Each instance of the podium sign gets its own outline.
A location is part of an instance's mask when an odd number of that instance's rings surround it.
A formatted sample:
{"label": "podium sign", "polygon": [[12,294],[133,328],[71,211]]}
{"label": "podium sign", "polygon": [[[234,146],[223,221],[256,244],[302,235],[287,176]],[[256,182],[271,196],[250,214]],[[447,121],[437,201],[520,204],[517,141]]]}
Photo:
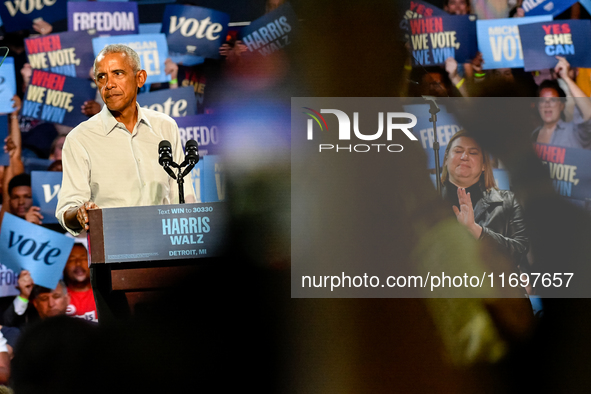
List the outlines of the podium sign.
{"label": "podium sign", "polygon": [[[109,263],[157,261],[168,260],[189,259],[220,256],[225,232],[225,205],[221,203],[205,203],[203,204],[188,204],[102,209],[103,236],[104,242],[104,262]],[[92,241],[92,232],[93,224],[91,220],[91,249],[93,248]]]}

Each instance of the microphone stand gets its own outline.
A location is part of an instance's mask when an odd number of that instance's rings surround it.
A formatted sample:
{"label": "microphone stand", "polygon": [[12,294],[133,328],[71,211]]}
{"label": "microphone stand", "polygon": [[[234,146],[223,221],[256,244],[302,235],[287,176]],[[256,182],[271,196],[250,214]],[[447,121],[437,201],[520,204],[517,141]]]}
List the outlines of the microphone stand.
{"label": "microphone stand", "polygon": [[437,114],[440,110],[436,103],[435,97],[431,96],[422,96],[425,100],[429,101],[430,107],[429,111],[431,115],[429,121],[433,123],[434,138],[433,143],[434,156],[435,160],[435,165],[436,185],[438,194],[442,197],[441,180],[441,172],[439,154],[440,145],[438,141],[437,129],[436,125],[437,119]]}

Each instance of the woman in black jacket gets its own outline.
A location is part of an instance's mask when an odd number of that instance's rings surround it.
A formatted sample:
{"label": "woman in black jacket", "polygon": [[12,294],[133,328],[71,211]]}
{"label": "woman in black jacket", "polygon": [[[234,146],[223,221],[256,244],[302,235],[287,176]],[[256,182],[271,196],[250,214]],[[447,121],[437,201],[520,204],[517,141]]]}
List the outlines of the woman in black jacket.
{"label": "woman in black jacket", "polygon": [[517,202],[512,191],[498,190],[495,183],[490,158],[467,132],[461,130],[450,139],[445,152],[441,179],[443,186],[443,197],[452,204],[452,208],[459,222],[466,227],[476,239],[490,238],[503,249],[511,255],[516,266],[520,266],[524,271],[529,244],[524,223],[522,208]]}

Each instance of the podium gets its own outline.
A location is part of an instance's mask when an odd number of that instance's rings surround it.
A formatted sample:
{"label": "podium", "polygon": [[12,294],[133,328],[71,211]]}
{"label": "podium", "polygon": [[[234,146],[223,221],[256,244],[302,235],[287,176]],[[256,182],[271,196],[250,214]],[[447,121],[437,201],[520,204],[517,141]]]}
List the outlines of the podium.
{"label": "podium", "polygon": [[205,203],[98,209],[89,211],[89,244],[91,281],[100,322],[123,320],[132,315],[139,304],[148,303],[163,292],[172,289],[183,279],[197,272],[206,265],[215,263],[218,257],[222,256],[226,229],[226,219],[225,202]]}

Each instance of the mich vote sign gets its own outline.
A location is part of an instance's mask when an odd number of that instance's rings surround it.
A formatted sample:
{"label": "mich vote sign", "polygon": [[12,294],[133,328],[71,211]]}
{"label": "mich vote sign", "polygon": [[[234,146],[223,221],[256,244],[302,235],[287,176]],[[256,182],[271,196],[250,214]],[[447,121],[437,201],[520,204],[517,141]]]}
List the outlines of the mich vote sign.
{"label": "mich vote sign", "polygon": [[549,15],[545,16],[541,16],[517,18],[511,18],[484,20],[479,20],[476,22],[478,47],[484,59],[483,69],[510,68],[521,68],[524,66],[522,44],[518,26],[533,23],[551,21],[552,17]]}

